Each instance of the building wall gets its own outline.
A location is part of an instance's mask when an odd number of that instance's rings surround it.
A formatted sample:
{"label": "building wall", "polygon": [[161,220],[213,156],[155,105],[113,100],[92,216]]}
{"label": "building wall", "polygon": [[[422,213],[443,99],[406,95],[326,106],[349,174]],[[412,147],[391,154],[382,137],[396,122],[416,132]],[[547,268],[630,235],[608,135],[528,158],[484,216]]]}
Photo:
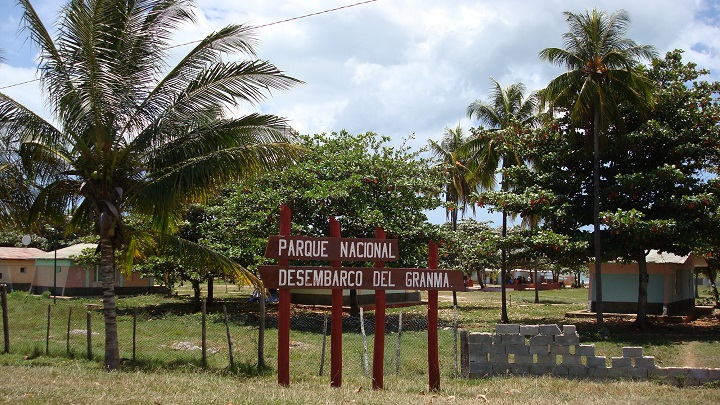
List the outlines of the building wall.
{"label": "building wall", "polygon": [[[0,260],[0,273],[2,273],[2,279],[0,279],[0,283],[10,284],[15,283],[27,284],[32,282],[35,270],[34,261],[30,260]],[[25,273],[20,272],[21,268],[25,268]]]}
{"label": "building wall", "polygon": [[[648,263],[648,297],[647,314],[675,314],[694,307],[694,300],[693,277],[694,263],[678,264],[670,264]],[[603,312],[633,313],[637,312],[637,306],[639,282],[639,271],[636,263],[604,263],[602,267],[603,307]],[[590,264],[590,285],[588,296],[591,311],[595,311],[595,301],[596,303],[594,265]]]}

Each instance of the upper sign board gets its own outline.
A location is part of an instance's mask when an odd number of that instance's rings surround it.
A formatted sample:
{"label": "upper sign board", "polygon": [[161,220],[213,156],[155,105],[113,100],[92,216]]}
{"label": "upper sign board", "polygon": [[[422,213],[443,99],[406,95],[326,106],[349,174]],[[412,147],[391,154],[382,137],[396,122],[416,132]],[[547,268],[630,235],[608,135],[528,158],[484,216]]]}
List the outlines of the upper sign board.
{"label": "upper sign board", "polygon": [[270,236],[264,257],[283,259],[344,261],[397,261],[399,257],[397,240],[391,239],[373,239],[351,238],[325,237],[317,238],[301,236],[275,236]]}

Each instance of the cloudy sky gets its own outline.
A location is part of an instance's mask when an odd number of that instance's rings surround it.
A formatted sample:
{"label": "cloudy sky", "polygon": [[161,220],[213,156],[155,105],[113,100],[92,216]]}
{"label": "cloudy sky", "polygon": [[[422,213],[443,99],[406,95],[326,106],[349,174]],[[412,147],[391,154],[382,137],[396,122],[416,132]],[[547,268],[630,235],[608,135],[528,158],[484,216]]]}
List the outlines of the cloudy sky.
{"label": "cloudy sky", "polygon": [[[428,139],[441,139],[445,128],[460,125],[466,130],[478,124],[465,116],[466,107],[476,99],[487,100],[492,76],[504,86],[522,81],[530,91],[542,88],[562,70],[538,59],[538,53],[546,47],[563,47],[561,35],[568,30],[562,11],[578,13],[594,8],[609,12],[624,8],[632,20],[626,35],[640,44],[653,45],[661,55],[673,49],[685,49],[684,58],[712,71],[711,79],[720,79],[720,0],[599,0],[594,2],[571,0],[374,0],[258,0],[250,1],[222,0],[196,0],[198,21],[195,26],[184,27],[175,38],[178,44],[196,40],[228,24],[268,25],[257,29],[259,40],[259,57],[270,61],[288,74],[307,83],[288,92],[274,94],[254,110],[287,117],[298,132],[307,134],[345,130],[354,133],[371,131],[390,136],[397,143],[414,133],[413,147],[426,146]],[[0,68],[0,90],[42,113],[42,97],[36,83],[5,87],[36,78],[36,53],[20,28],[20,8],[11,0],[1,0],[0,5],[0,45],[7,63]],[[64,0],[34,0],[33,5],[49,27],[53,23]],[[431,214],[432,222],[443,222],[444,214]],[[177,55],[188,51],[189,46],[176,48]],[[482,220],[497,218],[481,214],[478,218]]]}

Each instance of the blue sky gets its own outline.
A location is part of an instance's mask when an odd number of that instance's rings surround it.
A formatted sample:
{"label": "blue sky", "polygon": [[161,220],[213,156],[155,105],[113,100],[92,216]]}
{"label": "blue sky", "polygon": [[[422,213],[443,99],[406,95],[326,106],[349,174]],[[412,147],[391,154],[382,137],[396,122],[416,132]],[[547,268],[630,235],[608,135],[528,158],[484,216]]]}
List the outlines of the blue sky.
{"label": "blue sky", "polygon": [[[440,139],[445,128],[460,125],[467,130],[476,124],[465,117],[466,107],[476,99],[487,99],[493,77],[504,86],[521,81],[531,91],[544,87],[560,70],[538,59],[537,54],[546,47],[563,47],[561,35],[568,29],[562,11],[579,13],[594,7],[609,12],[624,8],[632,19],[627,35],[638,43],[655,46],[661,55],[676,48],[685,50],[684,58],[710,70],[712,79],[720,79],[720,1],[636,0],[577,1],[573,0],[377,0],[331,12],[259,28],[259,58],[271,61],[288,74],[307,83],[289,92],[276,93],[259,107],[245,108],[287,117],[296,130],[307,134],[347,130],[351,133],[371,131],[390,136],[399,144],[404,137],[414,134],[413,147],[426,146],[429,139]],[[230,0],[196,0],[198,24],[181,28],[176,37],[177,44],[196,40],[228,24],[262,25],[358,3],[363,0],[256,0],[249,2]],[[0,5],[0,46],[7,62],[0,68],[0,88],[36,78],[36,53],[20,28],[20,9],[13,0],[1,0]],[[0,90],[43,115],[47,114],[36,82]],[[31,1],[47,26],[51,26],[64,0]],[[441,223],[446,219],[443,211],[430,214],[432,222]],[[483,212],[478,212],[478,220],[497,220],[498,216]],[[174,51],[178,57],[189,47],[179,47]]]}

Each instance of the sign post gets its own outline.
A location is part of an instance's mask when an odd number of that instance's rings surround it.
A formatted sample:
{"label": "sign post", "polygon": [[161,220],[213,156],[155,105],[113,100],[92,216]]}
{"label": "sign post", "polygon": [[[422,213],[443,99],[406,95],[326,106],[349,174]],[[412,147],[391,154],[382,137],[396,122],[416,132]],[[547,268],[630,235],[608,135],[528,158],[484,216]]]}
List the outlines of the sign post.
{"label": "sign post", "polygon": [[[289,355],[290,339],[289,335],[290,325],[290,291],[288,287],[279,287],[278,320],[278,384],[286,386],[290,385],[289,372]],[[286,205],[282,205],[280,212],[280,236],[289,236],[291,232],[291,221],[292,213],[290,208]],[[278,262],[280,266],[289,266],[289,259],[280,258]],[[261,295],[261,300],[265,297]],[[265,284],[266,288],[269,286]]]}
{"label": "sign post", "polygon": [[[428,343],[429,389],[432,391],[438,391],[440,388],[440,377],[438,347],[438,290],[428,290]],[[428,269],[437,269],[438,265],[438,250],[436,242],[430,241],[429,244],[428,265]]]}
{"label": "sign post", "polygon": [[[331,387],[341,387],[342,381],[342,312],[343,288],[333,288],[331,294],[331,301],[332,305],[331,314]],[[341,232],[340,223],[334,217],[330,217],[330,237],[341,237]],[[330,264],[334,267],[341,267],[343,263],[339,260],[332,260]]]}
{"label": "sign post", "polygon": [[[341,387],[342,380],[342,289],[370,289],[375,291],[375,326],[372,385],[374,389],[383,389],[383,367],[386,297],[386,290],[428,290],[428,344],[429,388],[434,391],[440,390],[440,380],[438,346],[438,291],[456,291],[466,289],[462,273],[456,270],[438,269],[438,251],[435,242],[429,242],[428,268],[385,268],[386,261],[397,261],[399,257],[397,240],[387,239],[384,230],[376,228],[375,239],[351,238],[341,238],[340,222],[330,217],[330,237],[316,238],[290,235],[292,214],[290,208],[283,204],[281,208],[280,234],[269,238],[265,256],[278,259],[278,265],[257,266],[265,288],[279,289],[278,328],[278,385],[289,385],[289,359],[290,289],[328,289],[332,290],[331,335],[331,387]],[[330,262],[330,266],[290,266],[291,259],[300,260],[324,260]],[[375,262],[373,268],[343,267],[341,261],[356,261]]]}
{"label": "sign post", "polygon": [[[386,290],[375,290],[375,319],[373,359],[373,370],[372,385],[373,389],[383,389],[383,373],[384,351],[385,327]],[[386,239],[386,234],[381,228],[377,227],[375,231],[375,235],[376,239]],[[376,261],[374,268],[380,269],[385,267],[385,261]]]}

